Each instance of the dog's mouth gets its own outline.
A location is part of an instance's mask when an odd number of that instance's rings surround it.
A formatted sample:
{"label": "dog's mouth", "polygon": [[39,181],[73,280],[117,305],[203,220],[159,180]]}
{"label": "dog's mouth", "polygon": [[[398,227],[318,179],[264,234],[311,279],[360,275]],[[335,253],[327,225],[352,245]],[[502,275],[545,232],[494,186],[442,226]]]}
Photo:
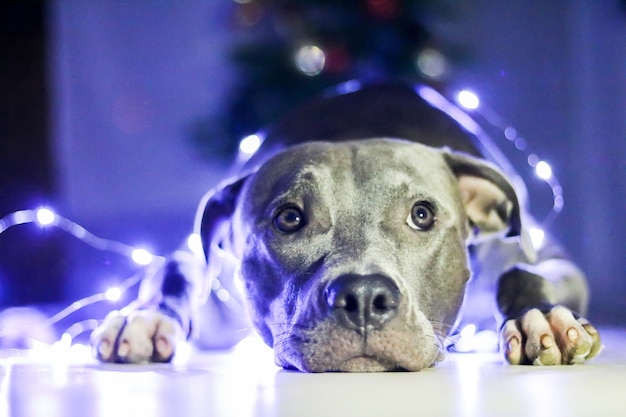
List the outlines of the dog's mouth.
{"label": "dog's mouth", "polygon": [[374,331],[364,336],[355,331],[346,329],[336,323],[327,322],[298,335],[284,333],[285,338],[274,344],[276,364],[291,369],[295,368],[307,372],[373,372],[416,371],[433,366],[440,360],[440,344],[435,336],[427,329],[407,325],[397,329],[389,329]]}
{"label": "dog's mouth", "polygon": [[408,371],[407,369],[397,364],[386,359],[370,355],[363,355],[359,356],[356,356],[345,361],[339,365],[337,371],[344,372],[381,372]]}

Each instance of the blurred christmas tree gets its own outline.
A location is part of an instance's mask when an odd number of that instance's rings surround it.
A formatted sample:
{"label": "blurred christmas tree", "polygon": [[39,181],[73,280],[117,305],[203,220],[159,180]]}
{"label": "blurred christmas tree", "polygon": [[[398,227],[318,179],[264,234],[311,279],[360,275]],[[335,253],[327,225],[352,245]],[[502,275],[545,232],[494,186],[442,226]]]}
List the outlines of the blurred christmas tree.
{"label": "blurred christmas tree", "polygon": [[462,2],[450,0],[235,0],[234,18],[238,40],[232,52],[232,58],[238,82],[224,107],[224,114],[218,115],[220,131],[204,135],[204,146],[214,154],[233,154],[241,138],[258,130],[306,99],[317,96],[326,89],[349,80],[391,80],[426,81],[432,84],[445,82],[452,62],[458,63],[462,58],[462,48],[450,42],[442,42],[434,33],[433,27],[441,27],[441,23],[450,20]]}

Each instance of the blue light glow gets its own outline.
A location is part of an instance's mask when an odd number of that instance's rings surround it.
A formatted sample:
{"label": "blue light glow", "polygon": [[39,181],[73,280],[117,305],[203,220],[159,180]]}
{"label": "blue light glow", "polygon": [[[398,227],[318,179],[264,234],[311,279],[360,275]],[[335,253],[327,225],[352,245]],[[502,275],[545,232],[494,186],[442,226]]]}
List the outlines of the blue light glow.
{"label": "blue light glow", "polygon": [[480,100],[478,96],[473,92],[469,90],[461,90],[456,93],[456,99],[459,104],[466,109],[470,110],[474,110],[478,108],[480,104]]}
{"label": "blue light glow", "polygon": [[252,134],[242,139],[239,145],[239,149],[243,154],[250,155],[254,154],[259,148],[262,142],[262,140],[260,136],[256,134]]}
{"label": "blue light glow", "polygon": [[55,213],[51,210],[47,208],[39,208],[36,212],[36,217],[37,221],[41,226],[45,226],[50,225],[54,223],[56,219],[56,217]]}
{"label": "blue light glow", "polygon": [[109,289],[105,292],[105,296],[107,300],[115,302],[120,300],[122,294],[122,290],[120,288],[114,287]]}
{"label": "blue light glow", "polygon": [[139,248],[132,250],[131,257],[132,259],[136,264],[141,265],[147,265],[151,263],[154,257],[151,253],[144,249]]}
{"label": "blue light glow", "polygon": [[189,250],[197,256],[204,259],[204,252],[202,244],[201,236],[197,233],[193,233],[188,236],[186,243]]}
{"label": "blue light glow", "polygon": [[535,167],[537,175],[542,179],[545,180],[549,180],[552,176],[552,169],[550,165],[546,162],[544,161],[539,161]]}
{"label": "blue light glow", "polygon": [[542,229],[536,228],[530,228],[528,232],[529,235],[533,246],[536,249],[540,249],[543,243],[545,237],[545,233]]}

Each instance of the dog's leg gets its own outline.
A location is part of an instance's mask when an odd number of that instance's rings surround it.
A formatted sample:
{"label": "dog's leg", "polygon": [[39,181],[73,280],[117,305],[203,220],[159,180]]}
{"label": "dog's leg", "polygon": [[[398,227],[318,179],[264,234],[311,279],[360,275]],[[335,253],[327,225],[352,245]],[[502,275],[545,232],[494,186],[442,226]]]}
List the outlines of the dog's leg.
{"label": "dog's leg", "polygon": [[249,334],[251,326],[242,298],[241,289],[237,286],[235,277],[238,266],[237,261],[224,252],[221,257],[219,275],[211,281],[211,292],[207,301],[200,306],[196,329],[197,333],[196,345],[202,349],[218,349],[231,348]]}
{"label": "dog's leg", "polygon": [[534,265],[518,264],[502,275],[498,283],[497,292],[497,301],[500,312],[503,316],[500,338],[502,351],[507,361],[512,364],[550,365],[579,363],[591,358],[599,352],[601,345],[599,334],[593,326],[586,320],[577,316],[577,313],[585,314],[588,296],[584,275],[574,264],[565,259],[548,259]]}
{"label": "dog's leg", "polygon": [[109,314],[102,325],[92,333],[91,340],[95,356],[105,362],[139,363],[144,362],[167,362],[172,359],[177,344],[192,334],[197,309],[201,297],[199,293],[203,287],[203,263],[188,253],[176,252],[161,270],[153,276],[147,277],[142,283],[138,300],[121,311],[115,311]]}

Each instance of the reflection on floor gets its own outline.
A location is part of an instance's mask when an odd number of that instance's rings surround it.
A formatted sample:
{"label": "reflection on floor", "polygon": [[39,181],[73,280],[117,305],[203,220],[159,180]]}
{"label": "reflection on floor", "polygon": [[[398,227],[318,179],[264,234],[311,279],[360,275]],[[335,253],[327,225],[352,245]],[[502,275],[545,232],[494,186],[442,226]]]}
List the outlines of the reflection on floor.
{"label": "reflection on floor", "polygon": [[86,348],[77,347],[57,352],[49,349],[40,353],[0,352],[0,416],[26,417],[141,416],[343,416],[506,416],[623,416],[626,396],[626,330],[601,329],[605,348],[599,357],[584,365],[540,368],[503,365],[497,354],[450,354],[447,360],[435,368],[415,373],[341,374],[305,374],[280,370],[273,365],[271,351],[252,338],[245,341],[233,351],[224,353],[201,353],[188,351],[170,365],[101,365],[92,361]]}

